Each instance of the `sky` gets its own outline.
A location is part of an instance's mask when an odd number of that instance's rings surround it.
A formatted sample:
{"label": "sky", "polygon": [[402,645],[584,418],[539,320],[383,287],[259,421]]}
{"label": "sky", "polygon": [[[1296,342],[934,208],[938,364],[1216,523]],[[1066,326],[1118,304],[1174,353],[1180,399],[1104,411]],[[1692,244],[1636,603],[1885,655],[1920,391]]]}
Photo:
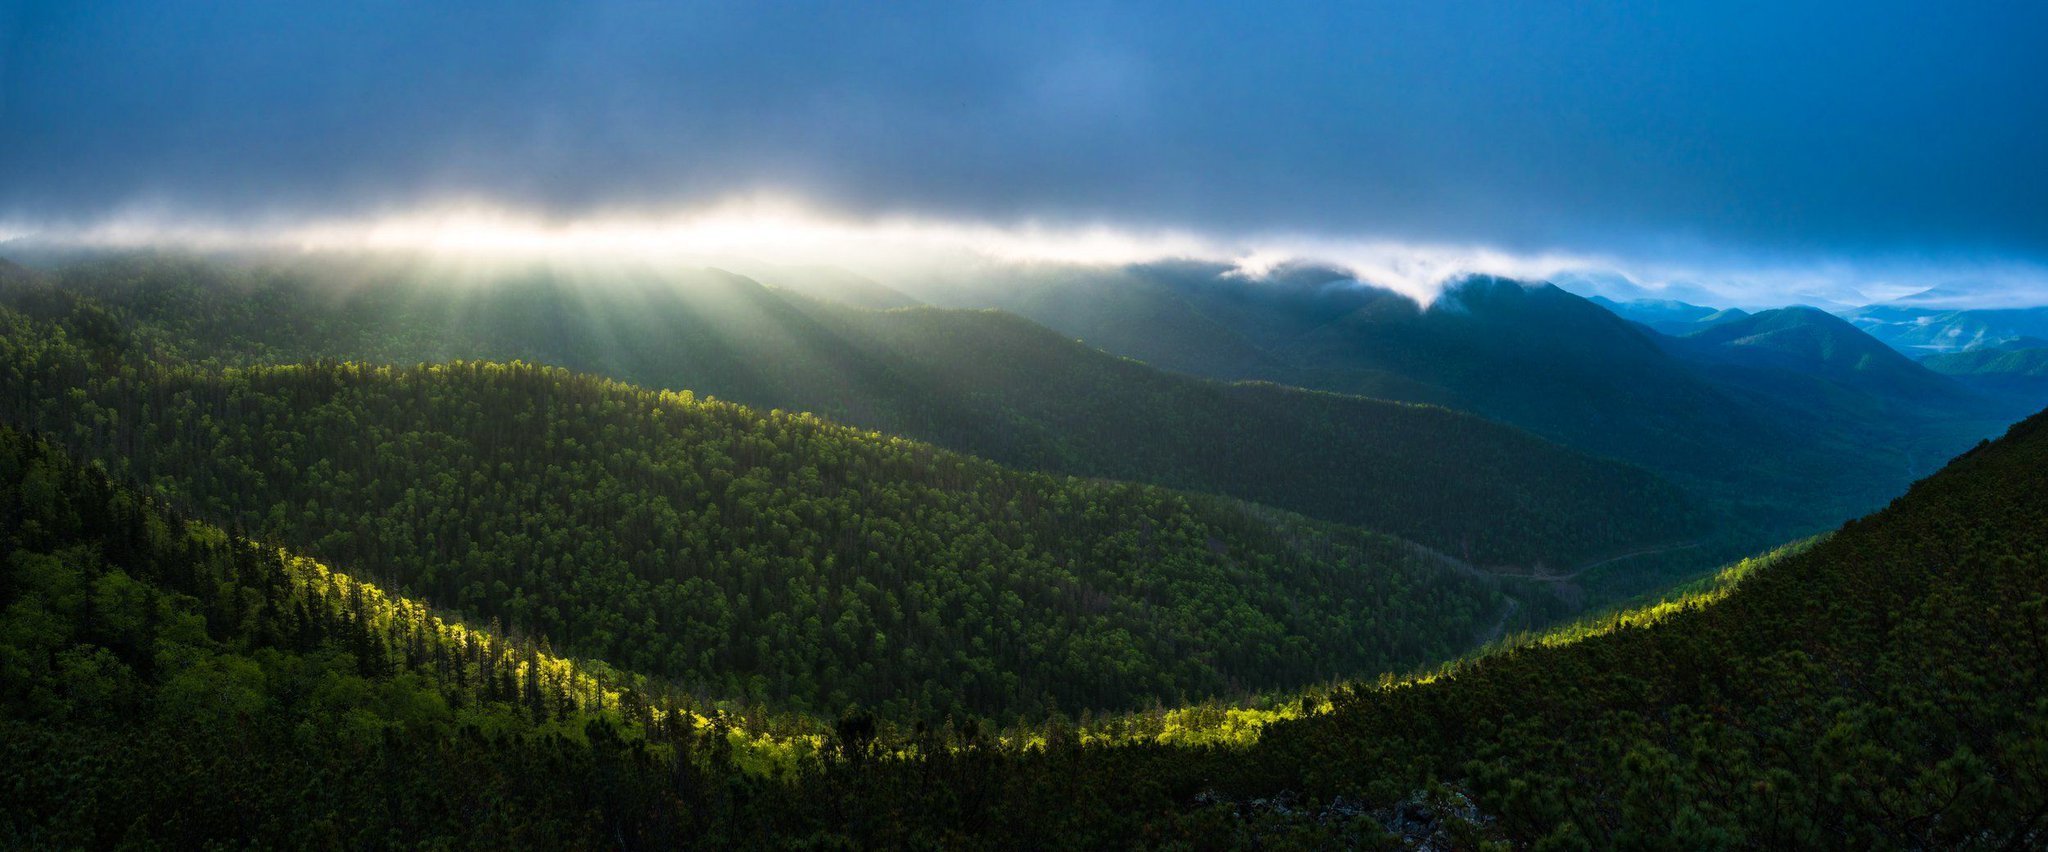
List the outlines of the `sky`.
{"label": "sky", "polygon": [[619,227],[647,238],[714,219],[759,231],[783,225],[1037,245],[1086,243],[1088,258],[1211,253],[1257,264],[1300,254],[1419,282],[1458,269],[1534,274],[1565,268],[1619,271],[1643,283],[1748,300],[1897,295],[1935,285],[2033,300],[2048,282],[2048,4],[2036,2],[1285,3],[546,3],[0,2],[0,233],[129,240],[410,234],[433,243],[496,226],[490,245]]}

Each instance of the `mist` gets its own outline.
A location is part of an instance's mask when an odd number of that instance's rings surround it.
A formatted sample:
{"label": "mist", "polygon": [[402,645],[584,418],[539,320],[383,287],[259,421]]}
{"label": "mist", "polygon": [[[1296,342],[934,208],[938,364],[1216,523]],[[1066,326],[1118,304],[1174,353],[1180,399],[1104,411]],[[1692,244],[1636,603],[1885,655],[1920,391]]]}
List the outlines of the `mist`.
{"label": "mist", "polygon": [[1228,234],[1188,229],[1139,229],[1106,223],[978,222],[903,215],[876,217],[829,211],[794,198],[758,196],[660,213],[625,211],[565,217],[472,202],[369,217],[252,222],[135,212],[83,224],[12,223],[0,228],[0,256],[32,259],[78,251],[163,250],[221,255],[363,255],[424,256],[440,267],[482,270],[539,263],[588,271],[618,266],[825,267],[912,290],[969,277],[995,277],[1024,282],[1028,276],[1179,261],[1217,265],[1254,282],[1283,267],[1310,265],[1338,270],[1363,284],[1393,290],[1427,305],[1447,284],[1478,274],[1557,284],[1581,295],[1628,299],[1673,299],[1720,307],[1765,308],[1785,305],[1852,306],[1914,296],[1926,304],[1951,307],[2006,307],[2048,304],[2048,268],[2024,261],[1962,257],[1740,257],[1702,253],[1695,259],[1552,251],[1521,252],[1492,245],[1413,242],[1307,233]]}

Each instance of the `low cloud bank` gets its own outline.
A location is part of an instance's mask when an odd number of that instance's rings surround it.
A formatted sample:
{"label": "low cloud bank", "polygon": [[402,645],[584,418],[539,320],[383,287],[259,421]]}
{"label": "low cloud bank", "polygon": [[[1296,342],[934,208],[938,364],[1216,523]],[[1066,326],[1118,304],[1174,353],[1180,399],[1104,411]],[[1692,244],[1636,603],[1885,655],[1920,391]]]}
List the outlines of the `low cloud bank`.
{"label": "low cloud bank", "polygon": [[1474,274],[1553,282],[1573,292],[1617,299],[1672,299],[1706,305],[1753,308],[1805,303],[1829,309],[1897,300],[1933,307],[2009,307],[2048,304],[2048,268],[2022,260],[1830,258],[1752,260],[1731,256],[1683,262],[1572,251],[1518,252],[1494,247],[1286,233],[1222,235],[1186,229],[1037,221],[1002,223],[955,221],[911,215],[857,217],[834,214],[787,198],[749,197],[683,211],[625,211],[571,218],[550,217],[481,203],[448,204],[367,217],[237,222],[196,218],[163,210],[133,211],[92,222],[52,224],[0,223],[0,256],[18,250],[166,248],[202,252],[384,252],[429,254],[482,264],[495,260],[606,261],[830,265],[875,278],[975,274],[993,267],[1024,265],[1117,266],[1188,259],[1227,266],[1254,280],[1294,263],[1325,266],[1428,303],[1449,283]]}

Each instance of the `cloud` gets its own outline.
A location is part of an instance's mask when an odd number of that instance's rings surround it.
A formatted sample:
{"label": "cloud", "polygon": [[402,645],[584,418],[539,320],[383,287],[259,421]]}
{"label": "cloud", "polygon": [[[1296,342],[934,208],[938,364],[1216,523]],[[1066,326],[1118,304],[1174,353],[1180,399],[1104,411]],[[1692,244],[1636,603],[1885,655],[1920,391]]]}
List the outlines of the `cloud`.
{"label": "cloud", "polygon": [[2048,85],[2043,4],[1881,6],[1838,1],[1754,9],[1701,0],[1606,6],[1422,0],[1384,4],[1244,4],[1239,8],[1081,2],[784,6],[714,2],[540,2],[536,4],[170,4],[25,0],[0,7],[0,222],[43,233],[169,233],[199,245],[329,228],[327,240],[398,240],[515,244],[675,238],[661,229],[740,199],[800,199],[806,227],[773,227],[785,238],[887,246],[959,244],[996,258],[1222,257],[1253,266],[1312,255],[1418,295],[1462,271],[1539,276],[1574,270],[1623,270],[1643,287],[1752,302],[1816,293],[1865,298],[1968,279],[2022,286],[2048,257]]}
{"label": "cloud", "polygon": [[1193,238],[1243,250],[1316,249],[1383,280],[1423,281],[1472,267],[1539,274],[1568,260],[1793,271],[1849,258],[1864,271],[1919,254],[1976,265],[2048,259],[2048,86],[2048,54],[2037,49],[2048,11],[2042,4],[1884,6],[1837,1],[1755,10],[1700,0],[1604,7],[1516,2],[1264,3],[1239,7],[1088,3],[765,6],[745,3],[313,4],[22,0],[0,13],[0,221],[91,229],[122,220],[206,220],[234,230],[405,218],[464,204],[552,221],[656,219],[742,197],[791,196],[859,222],[983,223],[1089,242],[1107,255],[1126,237]]}
{"label": "cloud", "polygon": [[1030,220],[998,223],[899,215],[877,217],[834,211],[789,196],[748,196],[668,211],[615,211],[565,217],[471,201],[397,211],[379,216],[281,219],[249,223],[137,208],[91,223],[35,227],[0,225],[26,246],[126,249],[170,247],[213,252],[418,253],[477,263],[541,259],[563,263],[632,262],[703,265],[828,265],[884,280],[968,275],[1033,266],[1117,267],[1186,259],[1214,264],[1254,280],[1301,263],[1329,268],[1427,303],[1449,282],[1479,274],[1558,283],[1571,291],[1620,299],[1671,298],[1719,306],[1770,307],[1793,303],[1860,305],[1940,288],[1939,299],[1972,305],[2048,303],[2048,268],[2037,264],[1865,256],[1853,259],[1778,261],[1725,258],[1711,265],[1675,263],[1667,258],[1556,252],[1521,252],[1480,244],[1341,238],[1290,233],[1230,234],[1183,229],[1134,229],[1107,224],[1069,225]]}

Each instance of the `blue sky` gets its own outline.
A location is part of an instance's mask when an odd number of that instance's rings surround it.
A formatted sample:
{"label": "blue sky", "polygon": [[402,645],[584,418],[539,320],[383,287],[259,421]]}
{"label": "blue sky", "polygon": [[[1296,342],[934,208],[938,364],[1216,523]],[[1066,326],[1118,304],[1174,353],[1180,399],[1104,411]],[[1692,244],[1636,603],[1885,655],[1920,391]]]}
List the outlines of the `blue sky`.
{"label": "blue sky", "polygon": [[372,215],[463,198],[559,219],[680,208],[765,191],[854,217],[892,215],[1001,224],[1025,221],[1480,246],[1511,253],[1565,252],[1696,271],[1848,268],[1852,277],[1911,267],[1927,280],[1989,268],[2034,270],[2048,250],[2048,4],[1829,2],[1182,4],[332,3],[0,2],[0,221],[78,224],[138,209],[245,224]]}

